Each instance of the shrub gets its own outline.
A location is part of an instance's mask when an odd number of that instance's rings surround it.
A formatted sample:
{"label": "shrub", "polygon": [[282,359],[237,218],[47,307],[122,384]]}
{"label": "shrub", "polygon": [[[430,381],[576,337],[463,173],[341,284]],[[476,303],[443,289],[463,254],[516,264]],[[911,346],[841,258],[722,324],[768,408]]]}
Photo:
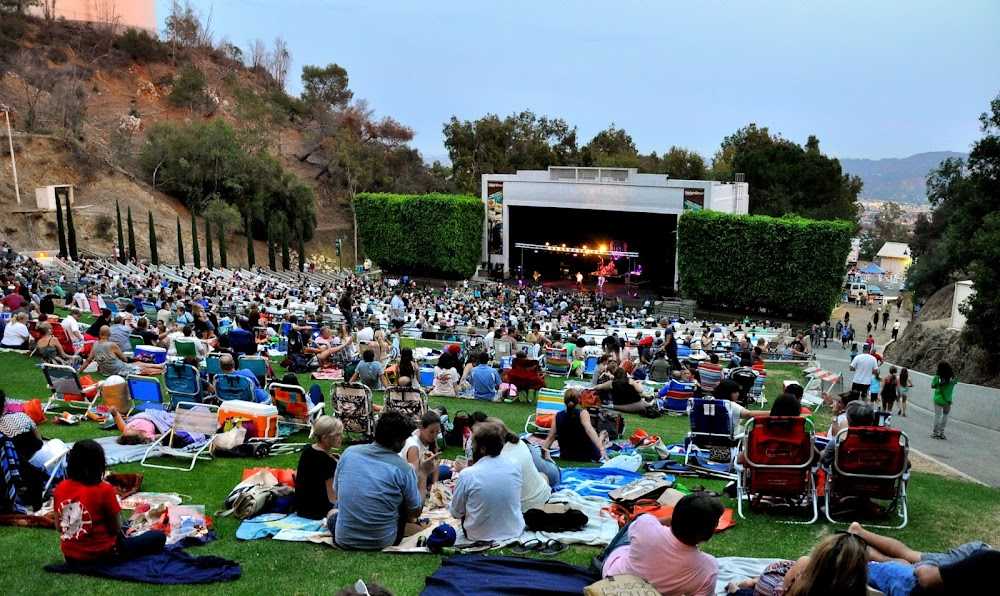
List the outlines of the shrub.
{"label": "shrub", "polygon": [[683,296],[699,301],[700,305],[745,310],[765,309],[769,313],[781,316],[788,314],[815,322],[827,319],[840,296],[853,228],[848,221],[815,221],[789,216],[780,219],[763,216],[733,215],[709,211],[692,211],[680,216],[678,227],[678,268],[680,288]]}
{"label": "shrub", "polygon": [[381,266],[393,270],[404,270],[409,273],[468,277],[472,276],[481,260],[482,238],[485,209],[481,200],[472,196],[436,194],[419,195],[359,194],[354,198],[358,235],[364,244],[366,255]]}
{"label": "shrub", "polygon": [[146,31],[129,28],[116,40],[115,46],[134,60],[141,63],[162,62],[166,60],[168,56],[167,50],[159,40],[150,35]]}
{"label": "shrub", "polygon": [[172,89],[168,97],[168,101],[175,106],[183,107],[193,110],[203,107],[208,103],[208,96],[205,90],[205,86],[207,81],[206,76],[202,70],[193,64],[187,64],[174,82]]}

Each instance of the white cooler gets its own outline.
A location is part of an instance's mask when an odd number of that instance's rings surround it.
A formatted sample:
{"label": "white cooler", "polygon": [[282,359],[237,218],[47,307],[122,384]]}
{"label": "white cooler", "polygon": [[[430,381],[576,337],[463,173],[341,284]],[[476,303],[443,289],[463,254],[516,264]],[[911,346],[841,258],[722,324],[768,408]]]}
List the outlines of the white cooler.
{"label": "white cooler", "polygon": [[234,418],[242,418],[252,420],[254,427],[252,438],[276,438],[277,429],[278,411],[276,407],[272,405],[238,400],[229,400],[222,402],[219,408],[219,424],[223,425],[227,420]]}

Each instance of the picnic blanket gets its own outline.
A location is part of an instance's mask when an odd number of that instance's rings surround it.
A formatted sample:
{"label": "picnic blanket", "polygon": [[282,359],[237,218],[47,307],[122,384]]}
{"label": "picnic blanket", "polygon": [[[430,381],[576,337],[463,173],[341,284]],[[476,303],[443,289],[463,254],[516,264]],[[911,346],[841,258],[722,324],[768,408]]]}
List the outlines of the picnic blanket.
{"label": "picnic blanket", "polygon": [[241,569],[238,563],[215,556],[206,556],[194,557],[179,549],[170,549],[161,552],[110,565],[62,564],[52,564],[44,566],[46,571],[56,573],[75,574],[142,583],[170,585],[189,584],[201,584],[233,581],[241,578]]}
{"label": "picnic blanket", "polygon": [[603,468],[563,468],[562,473],[562,482],[554,491],[570,490],[584,497],[596,496],[607,499],[610,492],[631,482],[642,477],[642,474],[619,469]]}
{"label": "picnic blanket", "polygon": [[749,577],[759,576],[767,566],[780,559],[773,559],[738,557],[717,557],[719,567],[715,590],[717,595],[726,595],[726,587],[729,582],[739,582]]}
{"label": "picnic blanket", "polygon": [[607,497],[590,496],[586,498],[571,490],[565,489],[553,494],[549,499],[547,503],[565,503],[587,515],[588,523],[578,531],[554,532],[538,532],[526,531],[518,538],[518,542],[525,542],[529,540],[536,539],[543,543],[549,540],[557,540],[567,544],[581,544],[593,546],[607,546],[617,533],[619,529],[618,523],[615,519],[601,515],[601,509],[611,504]]}
{"label": "picnic blanket", "polygon": [[[117,443],[118,435],[98,438],[96,442],[100,444],[104,451],[106,463],[109,466],[120,464],[137,462],[141,461],[149,446],[144,444],[134,445],[121,445]],[[153,450],[148,457],[158,457],[162,454],[157,450]],[[71,449],[74,444],[71,443],[66,445]]]}
{"label": "picnic blanket", "polygon": [[[301,517],[295,514],[266,513],[243,521],[237,530],[236,538],[240,540],[252,540],[270,537],[290,541],[308,541],[308,536],[325,530],[326,525],[324,520],[314,520]],[[286,532],[283,537],[277,538],[282,532]]]}
{"label": "picnic blanket", "polygon": [[327,369],[314,372],[311,374],[311,378],[317,380],[341,380],[344,376],[344,371],[341,369]]}
{"label": "picnic blanket", "polygon": [[579,596],[585,587],[600,579],[585,568],[555,561],[525,558],[470,555],[456,555],[442,560],[442,566],[425,580],[427,584],[421,596],[462,596],[485,594],[484,586],[488,586],[488,593],[492,595],[535,596]]}

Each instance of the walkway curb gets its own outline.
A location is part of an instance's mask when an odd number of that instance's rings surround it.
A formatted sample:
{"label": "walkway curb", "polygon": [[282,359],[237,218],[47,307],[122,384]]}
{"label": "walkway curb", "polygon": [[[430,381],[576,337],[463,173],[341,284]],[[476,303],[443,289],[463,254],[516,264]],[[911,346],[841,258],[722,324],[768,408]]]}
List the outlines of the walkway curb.
{"label": "walkway curb", "polygon": [[909,451],[916,454],[921,457],[931,461],[945,470],[970,482],[978,484],[982,486],[991,486],[986,483],[975,478],[949,465],[945,464],[939,460],[918,450],[911,448]]}

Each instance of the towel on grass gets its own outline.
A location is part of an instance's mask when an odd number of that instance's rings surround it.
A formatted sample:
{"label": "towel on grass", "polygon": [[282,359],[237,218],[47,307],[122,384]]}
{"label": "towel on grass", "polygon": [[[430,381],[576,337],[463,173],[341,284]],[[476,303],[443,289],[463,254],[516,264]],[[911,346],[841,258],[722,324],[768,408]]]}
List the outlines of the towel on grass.
{"label": "towel on grass", "polygon": [[[281,532],[285,530],[303,532],[307,535],[313,533],[320,532],[325,529],[325,520],[314,520],[301,517],[295,514],[266,513],[243,521],[236,532],[236,538],[240,540],[251,540],[277,536]],[[281,540],[290,540],[292,535],[287,533]],[[308,541],[303,536],[300,541]]]}
{"label": "towel on grass", "polygon": [[76,574],[141,583],[169,585],[192,584],[201,584],[233,581],[241,578],[241,569],[238,563],[214,556],[206,556],[194,557],[179,549],[172,549],[111,565],[61,564],[45,565],[45,570],[49,572],[68,574]]}
{"label": "towel on grass", "polygon": [[726,595],[726,587],[729,582],[739,582],[749,577],[759,576],[769,565],[780,559],[774,559],[735,557],[717,557],[719,567],[716,584],[716,595]]}
{"label": "towel on grass", "polygon": [[555,491],[570,490],[584,497],[594,496],[608,498],[608,493],[633,481],[642,477],[644,475],[620,469],[606,468],[566,468],[562,470],[561,484],[556,487]]}
{"label": "towel on grass", "polygon": [[[100,444],[104,451],[106,463],[109,466],[120,464],[137,462],[141,461],[149,447],[149,445],[142,444],[138,445],[121,445],[117,443],[118,435],[102,437],[95,440]],[[161,455],[158,450],[153,450],[148,457],[158,457]],[[71,448],[74,444],[70,443],[66,445]]]}
{"label": "towel on grass", "polygon": [[584,568],[556,561],[511,557],[501,557],[474,555],[456,555],[442,560],[442,566],[425,580],[426,584],[421,596],[461,596],[481,594],[523,596],[577,596],[582,593],[584,588],[601,579]]}
{"label": "towel on grass", "polygon": [[585,497],[570,490],[561,490],[550,497],[547,503],[565,503],[587,515],[588,523],[578,531],[554,532],[538,532],[526,531],[518,538],[518,542],[525,542],[532,539],[537,539],[543,543],[551,539],[560,541],[567,544],[581,544],[595,546],[607,546],[619,530],[618,522],[614,519],[601,516],[601,509],[610,505],[610,499],[595,496]]}

